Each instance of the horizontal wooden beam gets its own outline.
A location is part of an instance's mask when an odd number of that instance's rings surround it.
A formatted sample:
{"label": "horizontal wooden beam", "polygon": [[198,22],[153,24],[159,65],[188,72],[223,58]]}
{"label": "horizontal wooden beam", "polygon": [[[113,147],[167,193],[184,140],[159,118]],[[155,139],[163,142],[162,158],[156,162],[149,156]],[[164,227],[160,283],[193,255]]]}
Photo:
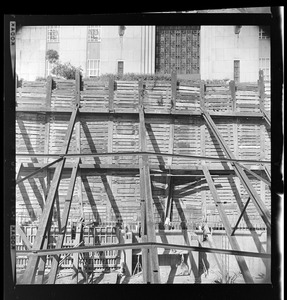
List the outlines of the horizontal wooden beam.
{"label": "horizontal wooden beam", "polygon": [[52,154],[44,153],[46,154],[40,153],[16,153],[16,157],[88,157],[123,156],[140,156],[138,155],[147,156],[153,156],[170,157],[187,158],[192,159],[212,161],[227,162],[251,163],[264,164],[271,164],[271,161],[259,160],[248,160],[232,158],[224,158],[205,156],[191,155],[187,155],[168,153],[155,152],[137,151],[128,151],[126,152],[117,152],[95,153],[70,153]]}
{"label": "horizontal wooden beam", "polygon": [[[163,166],[156,164],[150,164],[151,175],[175,176],[181,174],[175,174],[184,172],[184,175],[200,176],[204,176],[201,171],[203,167],[195,165],[180,165],[176,164]],[[118,170],[138,172],[139,170],[139,164],[87,164],[83,163],[79,165],[79,169],[96,170]],[[217,174],[233,174],[235,170],[231,169],[226,169],[222,166],[216,166],[216,165],[209,169],[211,173],[215,172]],[[32,163],[24,162],[21,170],[27,169],[31,170],[40,168],[44,166],[44,164],[38,163]],[[265,170],[265,168],[259,165],[254,165],[248,170],[257,171]],[[73,168],[73,163],[66,163],[64,169],[64,170]],[[48,169],[54,169],[57,167],[54,165],[48,167]]]}
{"label": "horizontal wooden beam", "polygon": [[[150,109],[145,109],[145,113],[147,117],[152,116],[158,117],[159,115],[182,116],[194,116],[201,117],[201,113],[200,110],[191,111],[187,110],[158,111]],[[90,108],[80,108],[79,111],[82,114],[120,114],[124,113],[125,114],[138,116],[138,109],[131,110],[129,109],[124,110],[115,108],[110,111],[107,109],[102,109],[102,110]],[[73,112],[71,109],[55,108],[38,107],[32,106],[34,107],[16,107],[16,112],[42,113],[55,113],[59,114],[64,113],[64,114]],[[264,117],[262,113],[250,112],[210,112],[211,115],[215,117],[230,118],[230,117],[243,118],[262,118]]]}
{"label": "horizontal wooden beam", "polygon": [[145,243],[137,243],[117,244],[103,245],[87,246],[71,248],[51,249],[46,249],[35,251],[28,251],[24,250],[20,251],[16,251],[16,255],[46,256],[47,255],[56,255],[70,253],[80,253],[100,251],[119,250],[136,249],[149,248],[153,246],[157,248],[170,249],[186,250],[190,251],[210,253],[216,253],[230,255],[234,255],[250,257],[256,257],[270,259],[272,254],[266,253],[261,253],[245,251],[240,251],[224,249],[192,246],[175,244],[160,243],[152,242],[147,242]]}

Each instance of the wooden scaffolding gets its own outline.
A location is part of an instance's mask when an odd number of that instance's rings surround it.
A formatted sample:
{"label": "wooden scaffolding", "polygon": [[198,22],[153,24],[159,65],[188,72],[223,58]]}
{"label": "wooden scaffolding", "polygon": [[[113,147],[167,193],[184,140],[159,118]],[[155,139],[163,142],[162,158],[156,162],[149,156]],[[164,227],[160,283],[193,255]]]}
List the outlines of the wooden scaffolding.
{"label": "wooden scaffolding", "polygon": [[[242,251],[236,236],[236,229],[243,218],[248,227],[252,229],[252,221],[247,212],[249,203],[252,203],[267,229],[269,239],[271,232],[271,216],[268,208],[252,184],[250,175],[270,187],[270,162],[262,156],[258,159],[239,159],[236,145],[231,149],[215,122],[217,118],[256,119],[264,119],[266,128],[270,129],[270,116],[266,109],[263,75],[260,71],[258,83],[258,104],[253,104],[250,98],[243,99],[238,92],[242,88],[231,81],[228,87],[228,97],[223,97],[212,89],[220,84],[209,85],[202,81],[198,85],[196,97],[193,88],[189,89],[188,85],[180,87],[178,86],[176,74],[172,74],[170,85],[170,99],[165,91],[157,92],[154,97],[147,95],[148,83],[140,79],[137,84],[137,95],[132,91],[133,105],[130,110],[129,103],[124,108],[124,102],[115,91],[115,80],[111,77],[106,87],[105,108],[89,106],[89,89],[84,93],[81,84],[80,74],[76,73],[75,90],[71,89],[70,98],[63,96],[66,104],[73,97],[72,105],[57,104],[57,99],[52,97],[52,77],[47,78],[46,92],[38,107],[32,105],[32,98],[23,94],[18,96],[17,113],[43,113],[46,118],[45,124],[48,124],[52,113],[70,116],[60,153],[50,153],[45,145],[43,153],[16,153],[18,158],[33,158],[32,163],[19,162],[16,180],[16,186],[38,174],[52,168],[54,172],[51,182],[46,188],[46,194],[38,224],[36,235],[32,245],[18,223],[17,231],[28,249],[19,251],[16,255],[28,255],[28,261],[21,284],[42,283],[47,255],[52,256],[51,266],[48,283],[55,283],[62,253],[74,256],[74,265],[77,270],[80,253],[113,250],[141,249],[143,277],[144,283],[161,283],[159,266],[158,249],[178,249],[197,252],[234,255],[246,284],[254,282],[244,257],[260,257],[270,272],[270,242],[265,251],[255,231],[250,230],[258,252]],[[124,244],[111,244],[88,246],[81,245],[82,225],[80,221],[77,226],[75,246],[67,249],[63,247],[75,186],[81,187],[79,180],[79,174],[84,167],[95,171],[110,170],[114,172],[129,168],[139,171],[141,243],[132,243],[130,239]],[[171,183],[176,174],[185,176],[187,171],[205,179],[212,196],[214,204],[224,228],[231,247],[230,250],[211,247],[205,247],[164,243],[158,243],[156,239],[154,203],[150,176],[162,174],[165,170],[168,188],[163,217],[167,225],[170,220],[172,208]],[[147,129],[150,125],[145,121],[152,116],[158,118],[165,116],[184,116],[192,119],[194,117],[204,120],[200,127],[201,132],[210,131],[223,155],[216,157],[199,150],[196,155],[174,153],[174,118],[171,123],[170,130],[169,151],[160,151],[159,147],[154,147],[154,151],[148,151],[147,138],[150,134]],[[112,130],[113,125],[110,116],[131,115],[138,120],[138,151],[112,151],[110,136],[106,151],[98,152],[95,146],[92,153],[81,153],[80,124],[81,114],[104,115],[108,121],[108,130]],[[226,164],[220,172],[234,173],[245,190],[249,200],[244,202],[236,196],[237,203],[240,214],[234,227],[230,222],[212,176],[216,173],[216,169],[209,166],[210,161]],[[60,213],[58,190],[65,167],[72,170],[62,213],[57,219],[59,231],[54,249],[48,249],[48,237],[51,226],[54,207]],[[196,165],[191,171],[188,167],[172,168],[172,161],[177,159],[191,160],[196,161]],[[139,164],[121,164],[112,162],[114,157],[138,157]],[[156,166],[149,160],[153,157],[170,162],[168,167]],[[93,162],[104,157],[108,163],[83,163],[82,158],[93,158]],[[20,172],[26,165],[35,169],[32,173],[22,177]],[[74,130],[76,138],[73,154],[69,151]],[[259,164],[261,173],[251,169],[248,164]],[[157,104],[153,107],[148,101],[149,97]],[[251,107],[257,110],[245,111],[242,107]],[[45,163],[39,163],[36,158],[43,158]],[[46,131],[46,139],[54,132]],[[72,163],[67,163],[66,159],[73,159]],[[94,88],[100,94],[104,91]],[[27,94],[34,92],[27,89]],[[91,89],[94,83],[89,82]],[[205,140],[200,140],[202,146]],[[187,107],[190,103],[194,107]]]}

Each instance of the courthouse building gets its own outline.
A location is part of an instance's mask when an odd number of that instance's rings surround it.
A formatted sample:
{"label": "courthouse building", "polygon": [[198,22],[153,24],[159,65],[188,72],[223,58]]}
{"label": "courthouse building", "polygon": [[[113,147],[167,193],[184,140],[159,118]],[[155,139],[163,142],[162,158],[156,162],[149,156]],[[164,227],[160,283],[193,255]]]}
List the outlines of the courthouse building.
{"label": "courthouse building", "polygon": [[169,74],[173,70],[185,77],[207,79],[212,80],[233,79],[239,82],[254,82],[258,80],[258,69],[264,69],[265,80],[270,80],[270,35],[268,29],[258,26],[24,26],[18,30],[16,44],[17,51],[16,56],[16,70],[19,79],[34,80],[38,77],[45,77],[50,74],[53,65],[46,60],[46,51],[52,49],[57,51],[61,62],[69,62],[76,67],[82,67],[84,77],[92,77],[108,73],[118,74],[127,73],[138,73],[143,74],[164,73]]}

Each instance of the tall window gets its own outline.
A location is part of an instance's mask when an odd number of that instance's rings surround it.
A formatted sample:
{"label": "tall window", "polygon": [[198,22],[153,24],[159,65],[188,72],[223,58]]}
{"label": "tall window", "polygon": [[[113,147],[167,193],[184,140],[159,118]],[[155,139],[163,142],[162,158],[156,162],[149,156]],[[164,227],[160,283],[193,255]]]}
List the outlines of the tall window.
{"label": "tall window", "polygon": [[259,58],[259,69],[263,70],[264,78],[265,81],[270,81],[270,58]]}
{"label": "tall window", "polygon": [[47,31],[47,41],[50,42],[59,42],[59,26],[48,26]]}
{"label": "tall window", "polygon": [[88,42],[99,42],[101,40],[100,31],[100,26],[88,26]]}
{"label": "tall window", "polygon": [[259,39],[269,39],[269,36],[267,32],[263,28],[259,28]]}
{"label": "tall window", "polygon": [[234,60],[234,80],[236,83],[240,82],[240,60]]}
{"label": "tall window", "polygon": [[100,60],[98,59],[89,59],[87,62],[87,76],[91,77],[98,76],[99,76],[99,74]]}

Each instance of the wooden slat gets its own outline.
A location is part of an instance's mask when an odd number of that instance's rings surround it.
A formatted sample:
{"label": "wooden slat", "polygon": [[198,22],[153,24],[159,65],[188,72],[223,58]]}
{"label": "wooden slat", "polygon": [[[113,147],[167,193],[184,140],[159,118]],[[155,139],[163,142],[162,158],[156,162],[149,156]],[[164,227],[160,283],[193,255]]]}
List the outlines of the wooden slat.
{"label": "wooden slat", "polygon": [[102,245],[88,246],[68,248],[56,249],[51,249],[35,251],[31,252],[25,250],[16,252],[16,255],[30,254],[33,256],[41,256],[62,254],[71,253],[79,253],[101,251],[119,250],[134,249],[139,249],[143,248],[147,249],[153,246],[158,248],[169,249],[177,249],[182,250],[202,252],[209,253],[215,253],[227,255],[231,255],[251,257],[255,257],[268,259],[272,258],[270,253],[260,253],[248,251],[242,251],[225,249],[204,247],[191,246],[185,245],[161,243],[147,242],[145,243],[114,244]]}

